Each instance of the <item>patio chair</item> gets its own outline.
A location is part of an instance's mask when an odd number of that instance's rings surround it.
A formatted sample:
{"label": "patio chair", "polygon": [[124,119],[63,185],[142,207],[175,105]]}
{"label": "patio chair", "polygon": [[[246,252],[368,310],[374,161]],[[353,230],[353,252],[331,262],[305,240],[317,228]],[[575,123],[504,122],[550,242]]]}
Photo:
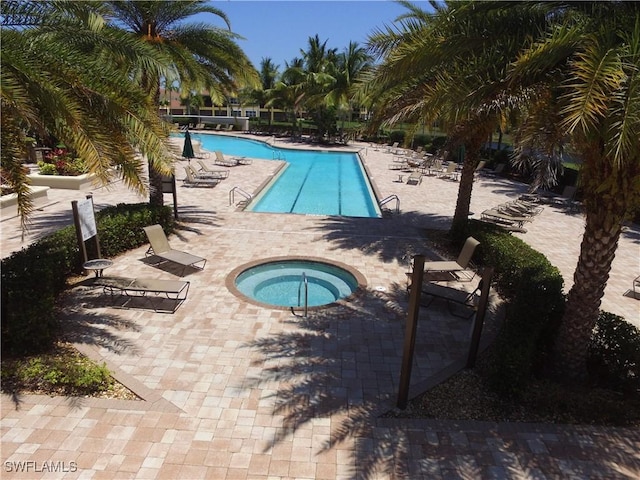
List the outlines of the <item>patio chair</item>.
{"label": "patio chair", "polygon": [[183,185],[191,187],[215,187],[222,180],[219,178],[215,178],[198,175],[198,174],[193,167],[188,165],[184,167],[186,176],[183,180]]}
{"label": "patio chair", "polygon": [[192,142],[193,149],[195,157],[198,158],[202,159],[206,159],[210,158],[210,153],[202,150],[199,142]]}
{"label": "patio chair", "polygon": [[465,242],[456,260],[452,261],[429,261],[424,263],[424,268],[425,272],[447,272],[455,275],[458,273],[466,271],[469,265],[475,251],[480,242],[472,237],[468,237]]}
{"label": "patio chair", "polygon": [[499,210],[503,211],[503,210],[510,214],[514,215],[533,216],[539,215],[543,211],[543,207],[537,204],[532,203],[521,200],[516,200],[514,201],[505,203],[499,206]]}
{"label": "patio chair", "polygon": [[406,183],[409,185],[417,185],[421,183],[422,179],[422,173],[418,171],[413,171],[409,176]]}
{"label": "patio chair", "polygon": [[455,162],[449,162],[449,163],[446,169],[438,174],[438,178],[450,178],[454,180],[454,181],[457,180],[458,176],[457,165]]}
{"label": "patio chair", "polygon": [[402,162],[394,161],[394,162],[388,165],[388,169],[391,170],[410,170],[411,167],[409,165],[406,161]]}
{"label": "patio chair", "polygon": [[485,171],[481,172],[485,175],[491,176],[492,177],[501,175],[506,167],[506,164],[502,163],[501,163],[496,165],[496,166],[493,170],[487,171]]}
{"label": "patio chair", "polygon": [[222,124],[216,124],[216,126],[214,130],[216,131],[220,131],[222,126],[220,125]]}
{"label": "patio chair", "polygon": [[186,281],[154,279],[116,277],[103,277],[94,278],[92,284],[103,288],[103,292],[109,294],[112,298],[117,294],[125,298],[125,302],[118,306],[124,309],[137,300],[142,300],[143,304],[150,306],[154,311],[162,313],[174,313],[181,304],[186,300],[190,284],[190,282]]}
{"label": "patio chair", "polygon": [[387,146],[385,152],[386,153],[390,153],[395,154],[397,150],[399,143],[400,142],[394,142],[391,146]]}
{"label": "patio chair", "polygon": [[213,153],[215,153],[215,158],[216,156],[214,163],[217,165],[225,166],[229,167],[233,166],[237,166],[238,164],[237,160],[233,159],[227,159],[224,155],[220,150],[217,150]]}
{"label": "patio chair", "polygon": [[243,157],[233,157],[233,160],[235,160],[237,165],[248,165],[252,164],[252,160],[251,158]]}
{"label": "patio chair", "polygon": [[200,166],[200,168],[198,172],[198,176],[202,177],[206,177],[218,179],[224,179],[228,178],[229,174],[229,169],[212,169],[201,160],[196,160]]}
{"label": "patio chair", "polygon": [[226,128],[226,131],[233,131],[234,127],[234,125],[232,124],[228,124]]}
{"label": "patio chair", "polygon": [[[452,261],[430,261],[424,262],[424,269],[425,275],[422,283],[449,281],[462,282],[467,282],[472,281],[476,274],[474,270],[469,269],[470,262],[476,249],[480,242],[472,237],[468,237],[465,242],[457,259]],[[411,265],[411,271],[406,273],[409,280],[413,277],[413,265]],[[411,284],[407,284],[407,291],[411,290]]]}
{"label": "patio chair", "polygon": [[171,248],[167,238],[162,228],[158,223],[147,227],[142,227],[149,241],[150,245],[145,255],[148,256],[156,256],[162,260],[158,263],[171,262],[183,266],[182,277],[187,267],[203,270],[207,259]]}
{"label": "patio chair", "polygon": [[479,162],[474,171],[474,175],[477,174],[479,174],[481,170],[485,167],[486,163],[487,162],[483,160]]}
{"label": "patio chair", "polygon": [[561,194],[559,199],[554,202],[557,206],[563,206],[568,208],[568,210],[572,212],[579,209],[580,202],[575,199],[577,192],[577,186],[565,186]]}
{"label": "patio chair", "polygon": [[493,209],[488,209],[482,212],[481,217],[483,219],[495,219],[501,222],[511,224],[520,227],[522,227],[525,222],[530,222],[531,220],[530,216],[526,215],[518,214],[511,214],[496,208],[491,208]]}
{"label": "patio chair", "polygon": [[428,165],[427,169],[428,175],[437,175],[442,169],[442,160],[438,159],[435,159],[431,161],[430,165]]}

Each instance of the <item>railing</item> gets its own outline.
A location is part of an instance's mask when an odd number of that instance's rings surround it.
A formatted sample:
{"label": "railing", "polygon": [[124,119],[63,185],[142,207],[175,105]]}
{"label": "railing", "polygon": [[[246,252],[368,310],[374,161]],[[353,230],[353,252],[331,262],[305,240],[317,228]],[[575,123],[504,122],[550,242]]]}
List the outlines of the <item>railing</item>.
{"label": "railing", "polygon": [[247,203],[252,199],[252,195],[243,190],[239,187],[235,186],[230,190],[229,195],[229,205],[234,205],[235,203],[235,194],[236,192],[245,198],[245,202],[247,202]]}
{"label": "railing", "polygon": [[301,287],[304,286],[304,317],[306,318],[308,314],[308,280],[305,273],[302,271],[302,276],[298,288],[298,307],[302,306],[301,305]]}
{"label": "railing", "polygon": [[398,196],[394,194],[387,197],[379,202],[379,207],[381,208],[386,204],[394,200],[396,201],[395,214],[399,213],[400,209],[400,200]]}
{"label": "railing", "polygon": [[278,151],[273,151],[272,155],[272,159],[277,160],[286,160],[286,156],[285,156],[284,152]]}

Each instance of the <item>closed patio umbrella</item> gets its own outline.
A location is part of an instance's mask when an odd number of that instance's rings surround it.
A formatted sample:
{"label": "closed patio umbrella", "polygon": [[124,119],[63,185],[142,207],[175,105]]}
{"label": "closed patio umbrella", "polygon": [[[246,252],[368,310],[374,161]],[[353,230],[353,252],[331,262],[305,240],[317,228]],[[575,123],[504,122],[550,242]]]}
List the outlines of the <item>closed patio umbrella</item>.
{"label": "closed patio umbrella", "polygon": [[195,156],[191,139],[190,134],[188,130],[186,130],[185,135],[184,145],[182,155],[182,157],[186,158],[190,161],[191,158],[195,158]]}

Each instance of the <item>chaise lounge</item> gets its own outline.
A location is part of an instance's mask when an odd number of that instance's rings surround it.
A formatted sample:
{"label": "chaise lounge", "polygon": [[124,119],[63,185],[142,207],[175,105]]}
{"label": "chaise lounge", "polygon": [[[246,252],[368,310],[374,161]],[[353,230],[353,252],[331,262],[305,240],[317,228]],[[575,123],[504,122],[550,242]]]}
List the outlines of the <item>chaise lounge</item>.
{"label": "chaise lounge", "polygon": [[237,160],[233,159],[227,159],[224,155],[220,150],[217,150],[213,153],[215,153],[215,158],[214,164],[228,167],[237,166],[238,164]]}
{"label": "chaise lounge", "polygon": [[207,177],[217,179],[224,179],[228,178],[229,174],[229,169],[212,169],[201,160],[196,160],[200,166],[200,168],[197,174],[202,177]]}
{"label": "chaise lounge", "polygon": [[98,277],[93,280],[93,285],[103,287],[103,292],[110,294],[111,298],[117,294],[126,300],[119,306],[124,308],[139,299],[156,312],[165,313],[174,313],[181,304],[186,300],[190,284],[188,281],[169,280],[115,277]]}
{"label": "chaise lounge", "polygon": [[469,265],[475,251],[480,242],[472,237],[468,237],[465,242],[461,251],[457,259],[453,261],[429,261],[424,263],[424,270],[426,274],[441,273],[447,274],[456,280],[471,280],[476,273],[468,270]]}
{"label": "chaise lounge", "polygon": [[406,183],[409,185],[417,185],[421,183],[422,181],[422,173],[418,171],[414,171],[408,178]]}
{"label": "chaise lounge", "polygon": [[167,238],[161,226],[157,224],[152,226],[143,227],[149,241],[150,245],[145,255],[148,256],[156,256],[162,260],[158,263],[171,262],[183,266],[182,277],[187,267],[203,270],[207,259],[171,248]]}
{"label": "chaise lounge", "polygon": [[185,186],[200,187],[215,187],[223,179],[219,178],[215,178],[211,176],[200,175],[196,172],[194,168],[190,166],[184,167],[186,176],[183,180]]}

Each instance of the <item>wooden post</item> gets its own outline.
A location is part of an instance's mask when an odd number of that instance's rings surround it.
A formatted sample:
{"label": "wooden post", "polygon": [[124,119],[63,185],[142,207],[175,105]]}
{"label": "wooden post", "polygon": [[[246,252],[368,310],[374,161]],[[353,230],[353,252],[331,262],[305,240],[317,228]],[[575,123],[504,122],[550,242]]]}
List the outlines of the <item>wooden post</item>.
{"label": "wooden post", "polygon": [[174,217],[177,221],[178,218],[177,201],[177,192],[175,175],[173,174],[169,176],[163,176],[162,189],[164,193],[172,193]]}
{"label": "wooden post", "polygon": [[403,355],[401,368],[397,406],[402,409],[406,408],[408,400],[409,387],[415,347],[418,315],[419,315],[421,293],[424,274],[424,267],[425,257],[422,255],[416,255],[413,260],[413,268],[406,325]]}
{"label": "wooden post", "polygon": [[466,364],[466,368],[474,368],[479,348],[480,340],[487,308],[492,276],[494,271],[494,267],[486,267],[482,273],[482,285],[480,298],[477,312],[474,318],[467,361]]}

